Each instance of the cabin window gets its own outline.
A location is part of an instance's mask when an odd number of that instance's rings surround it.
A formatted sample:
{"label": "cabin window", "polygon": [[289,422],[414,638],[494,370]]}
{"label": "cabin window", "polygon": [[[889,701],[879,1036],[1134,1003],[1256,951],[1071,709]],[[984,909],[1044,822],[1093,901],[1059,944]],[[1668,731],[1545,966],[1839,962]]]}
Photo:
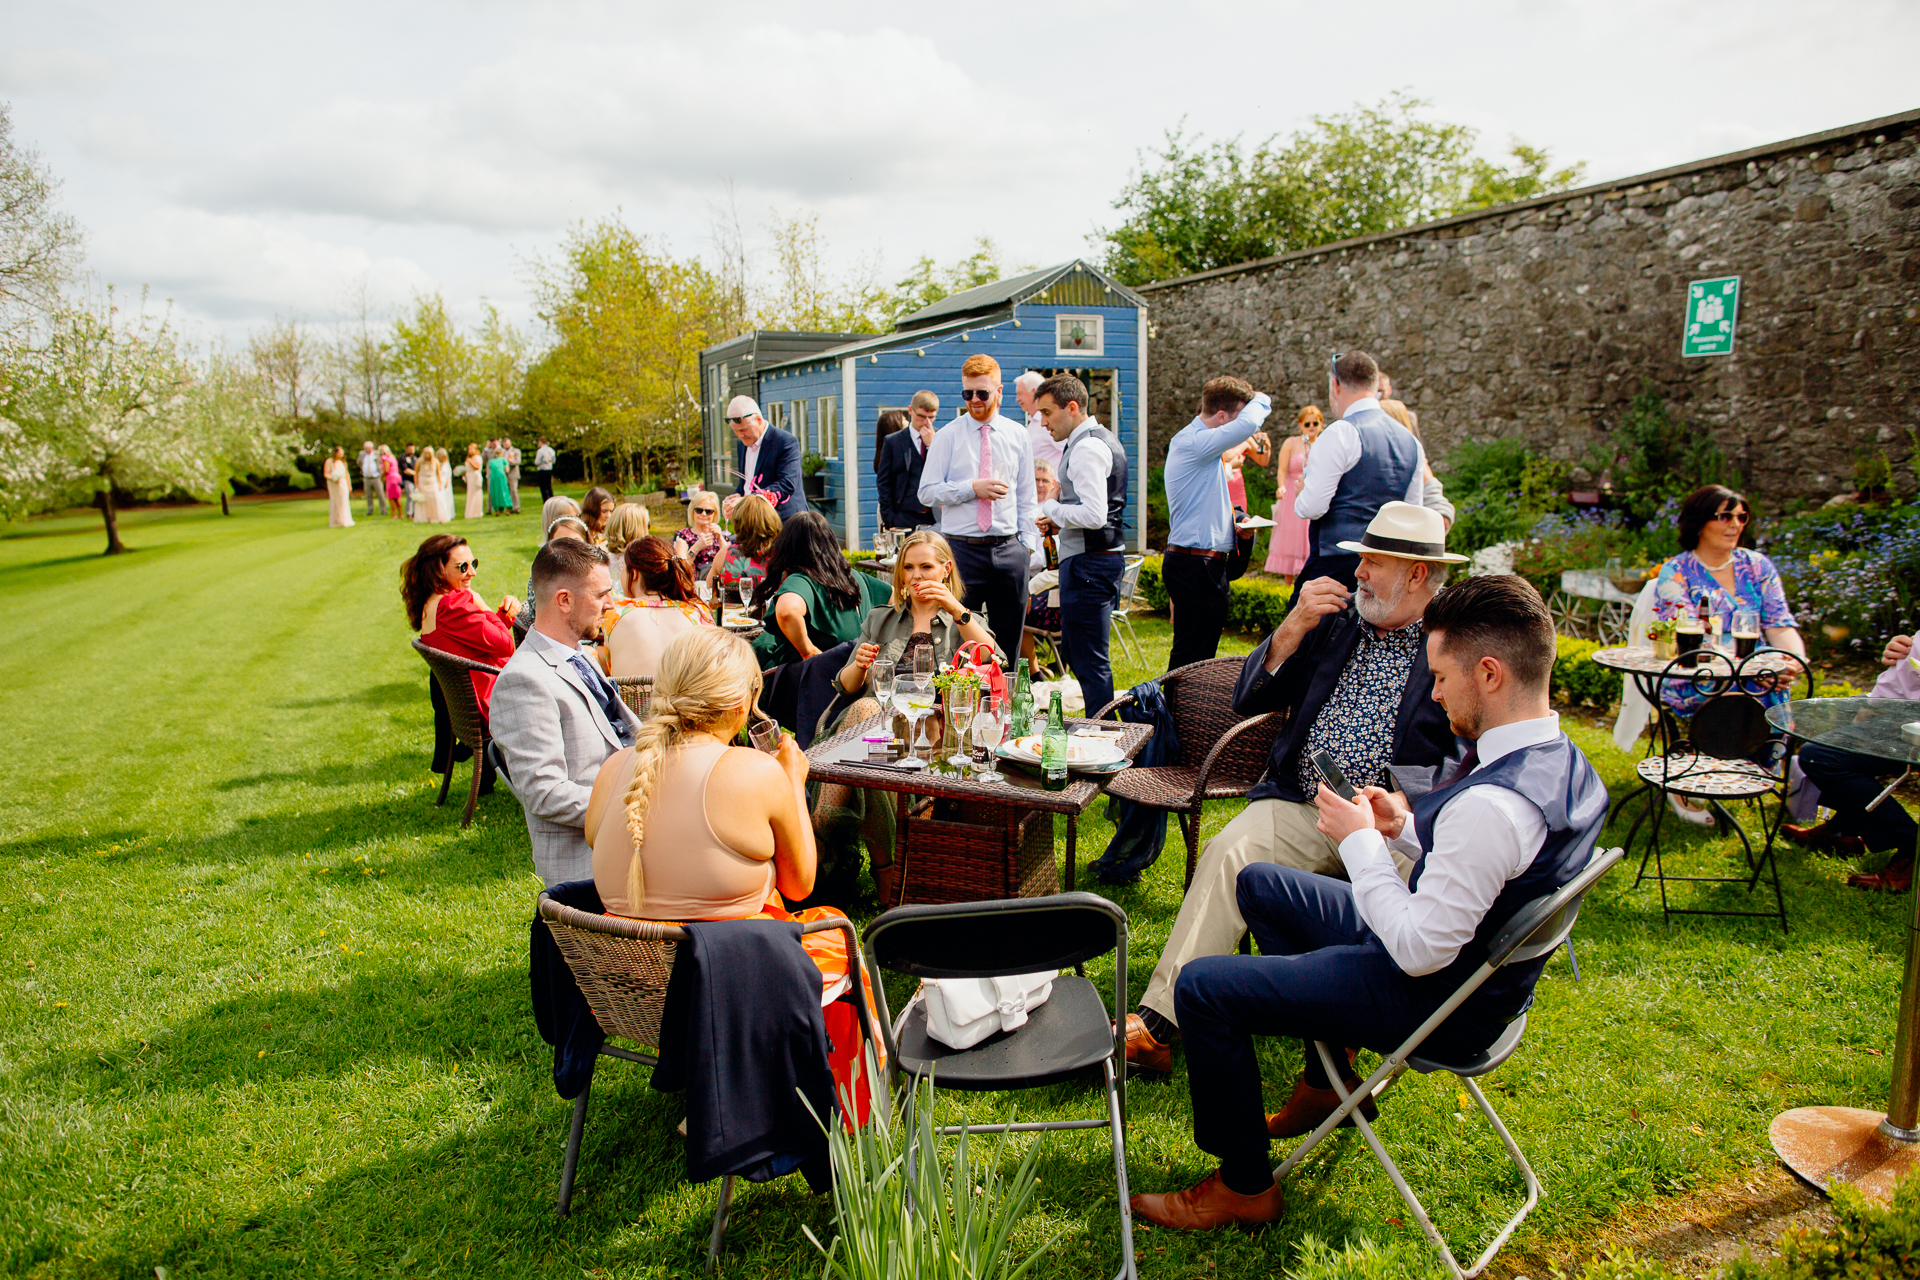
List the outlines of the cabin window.
{"label": "cabin window", "polygon": [[813,451],[813,447],[809,425],[806,400],[797,399],[790,402],[790,416],[792,425],[789,429],[798,441],[803,453]]}
{"label": "cabin window", "polygon": [[770,427],[789,430],[785,402],[774,401],[768,403],[765,408],[765,416]]}
{"label": "cabin window", "polygon": [[839,457],[839,441],[837,416],[838,396],[824,396],[816,401],[816,421],[818,436],[818,452],[829,458]]}
{"label": "cabin window", "polygon": [[1099,356],[1104,354],[1103,316],[1097,315],[1061,315],[1056,316],[1056,354],[1063,356]]}

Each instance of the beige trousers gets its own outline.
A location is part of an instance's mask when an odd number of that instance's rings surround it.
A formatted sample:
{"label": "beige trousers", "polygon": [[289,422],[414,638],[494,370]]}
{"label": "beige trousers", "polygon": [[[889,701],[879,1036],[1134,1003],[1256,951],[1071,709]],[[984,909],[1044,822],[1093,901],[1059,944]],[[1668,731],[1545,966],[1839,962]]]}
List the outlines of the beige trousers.
{"label": "beige trousers", "polygon": [[[1165,948],[1140,1003],[1174,1022],[1174,985],[1183,966],[1195,958],[1234,952],[1246,927],[1237,905],[1236,882],[1242,868],[1263,861],[1342,879],[1347,877],[1336,843],[1317,829],[1318,809],[1312,804],[1271,799],[1252,802],[1204,847]],[[1395,850],[1394,856],[1403,878],[1413,865]]]}

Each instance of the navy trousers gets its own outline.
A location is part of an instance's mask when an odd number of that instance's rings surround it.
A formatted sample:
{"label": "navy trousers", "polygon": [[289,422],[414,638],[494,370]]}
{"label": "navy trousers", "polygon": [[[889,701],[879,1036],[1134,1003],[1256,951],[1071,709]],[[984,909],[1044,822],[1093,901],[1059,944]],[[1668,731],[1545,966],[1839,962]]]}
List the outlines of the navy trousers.
{"label": "navy trousers", "polygon": [[1798,759],[1805,774],[1820,790],[1820,802],[1833,809],[1843,834],[1862,838],[1870,852],[1893,851],[1896,862],[1913,858],[1917,831],[1914,819],[1890,796],[1870,813],[1865,807],[1884,788],[1881,775],[1894,773],[1895,767],[1889,762],[1810,742],[1801,748]]}
{"label": "navy trousers", "polygon": [[962,603],[969,610],[986,614],[985,621],[1002,653],[1017,662],[1021,649],[1027,605],[1027,586],[1030,556],[1026,547],[1012,536],[997,544],[985,545],[954,540],[950,545],[964,588]]}
{"label": "navy trousers", "polygon": [[1113,700],[1114,692],[1109,652],[1110,620],[1125,559],[1123,553],[1082,553],[1064,558],[1059,563],[1059,583],[1061,606],[1060,636],[1063,656],[1084,693],[1085,715],[1090,717]]}
{"label": "navy trousers", "polygon": [[[1237,879],[1237,903],[1262,954],[1205,957],[1186,964],[1175,987],[1176,1020],[1184,1042],[1197,1145],[1232,1169],[1268,1159],[1262,1087],[1253,1041],[1255,1035],[1302,1039],[1306,1082],[1324,1089],[1329,1083],[1310,1042],[1325,1041],[1336,1054],[1345,1046],[1387,1052],[1399,1046],[1451,994],[1405,976],[1359,917],[1348,882],[1277,864],[1257,863],[1244,868]],[[1469,1055],[1490,1045],[1503,1030],[1500,1024],[1481,1024],[1461,1009],[1425,1043],[1436,1056]]]}

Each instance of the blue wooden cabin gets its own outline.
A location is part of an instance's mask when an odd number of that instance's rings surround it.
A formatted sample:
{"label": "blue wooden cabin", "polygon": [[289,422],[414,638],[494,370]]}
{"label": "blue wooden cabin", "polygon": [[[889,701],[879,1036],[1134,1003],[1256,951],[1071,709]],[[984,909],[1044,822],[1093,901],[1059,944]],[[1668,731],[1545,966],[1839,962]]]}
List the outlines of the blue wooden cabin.
{"label": "blue wooden cabin", "polygon": [[985,351],[1000,363],[1004,383],[1002,412],[1017,421],[1023,416],[1014,398],[1012,381],[1025,371],[1076,373],[1087,384],[1095,417],[1116,431],[1133,462],[1133,491],[1126,517],[1129,536],[1144,550],[1146,455],[1147,304],[1140,296],[1078,259],[950,296],[899,321],[893,333],[866,336],[755,331],[706,349],[700,358],[707,483],[730,493],[735,442],[723,419],[726,402],[735,394],[753,395],[771,423],[796,435],[804,452],[826,456],[823,499],[810,499],[850,550],[868,547],[879,521],[873,466],[880,412],[906,409],[914,392],[926,388],[941,398],[941,423],[960,415],[960,367],[969,355]]}

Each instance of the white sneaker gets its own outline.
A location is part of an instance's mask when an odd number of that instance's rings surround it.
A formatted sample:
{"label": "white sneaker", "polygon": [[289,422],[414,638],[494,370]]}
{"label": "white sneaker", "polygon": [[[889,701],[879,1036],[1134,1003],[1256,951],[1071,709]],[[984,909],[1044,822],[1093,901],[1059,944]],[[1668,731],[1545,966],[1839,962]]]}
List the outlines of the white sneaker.
{"label": "white sneaker", "polygon": [[1699,826],[1716,826],[1716,819],[1711,809],[1706,807],[1694,808],[1687,804],[1679,794],[1668,792],[1668,805],[1682,821]]}

